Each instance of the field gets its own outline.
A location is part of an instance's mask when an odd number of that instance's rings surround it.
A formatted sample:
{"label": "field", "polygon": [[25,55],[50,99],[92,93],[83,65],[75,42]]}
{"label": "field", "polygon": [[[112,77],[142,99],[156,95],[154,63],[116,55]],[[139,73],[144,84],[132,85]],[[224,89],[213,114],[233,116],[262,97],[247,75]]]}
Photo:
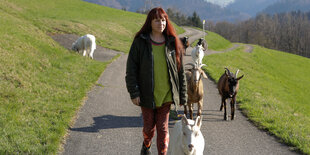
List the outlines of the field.
{"label": "field", "polygon": [[[81,56],[60,46],[49,35],[61,33],[70,33],[81,35],[88,33],[95,35],[97,40],[97,45],[123,52],[128,53],[133,37],[145,20],[145,15],[114,9],[77,0],[55,0],[51,1],[29,0],[2,0],[0,4],[0,56],[0,154],[57,154],[62,141],[77,112],[84,102],[87,92],[95,85],[99,77],[110,62],[98,62]],[[240,90],[238,96],[239,106],[248,117],[259,127],[281,138],[284,142],[296,147],[306,154],[310,154],[310,102],[307,98],[310,91],[310,61],[306,58],[253,45],[255,50],[251,53],[245,53],[242,43],[240,47],[230,52],[206,56],[204,60],[207,65],[206,72],[216,81],[224,71],[225,66],[234,72],[238,69],[242,70],[238,75],[246,75],[240,82]],[[215,33],[209,32],[206,38],[209,44],[209,49],[219,51],[232,47],[231,43]],[[176,26],[178,33],[184,32],[182,28]]]}
{"label": "field", "polygon": [[[84,102],[87,93],[96,82],[109,62],[102,62],[94,61],[67,50],[51,39],[50,35],[58,33],[71,33],[79,35],[83,35],[89,33],[95,35],[97,40],[97,45],[113,49],[127,53],[130,47],[134,34],[144,22],[146,16],[139,14],[114,9],[77,0],[56,0],[50,1],[28,0],[3,0],[0,4],[0,15],[1,19],[0,30],[0,34],[1,38],[0,43],[0,103],[0,154],[56,154],[67,129],[72,121],[77,111]],[[177,27],[179,33],[185,31]]]}
{"label": "field", "polygon": [[219,54],[210,55],[206,57],[203,62],[207,64],[206,71],[216,82],[222,73],[224,73],[224,68],[228,67],[231,71],[235,73],[237,69],[240,69],[239,76],[244,74],[244,78],[240,80],[240,88],[237,99],[240,107],[245,114],[256,124],[261,128],[281,138],[282,141],[290,145],[295,146],[304,153],[310,154],[310,101],[307,100],[310,90],[310,84],[309,80],[310,74],[310,60],[304,57],[268,49],[254,45],[254,49],[252,53],[244,52],[244,48],[241,46],[235,50],[230,52]]}

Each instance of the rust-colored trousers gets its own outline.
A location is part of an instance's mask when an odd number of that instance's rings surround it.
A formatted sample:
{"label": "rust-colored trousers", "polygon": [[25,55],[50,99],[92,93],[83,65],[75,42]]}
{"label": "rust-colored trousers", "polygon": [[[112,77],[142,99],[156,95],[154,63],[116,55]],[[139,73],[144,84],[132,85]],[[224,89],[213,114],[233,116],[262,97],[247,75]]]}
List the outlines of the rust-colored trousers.
{"label": "rust-colored trousers", "polygon": [[141,107],[144,125],[143,126],[143,132],[144,142],[145,146],[149,147],[155,134],[155,129],[157,132],[157,144],[158,154],[161,155],[166,155],[167,153],[168,146],[169,142],[169,130],[168,126],[169,118],[170,107],[171,103],[165,103],[162,107],[155,109],[153,109]]}

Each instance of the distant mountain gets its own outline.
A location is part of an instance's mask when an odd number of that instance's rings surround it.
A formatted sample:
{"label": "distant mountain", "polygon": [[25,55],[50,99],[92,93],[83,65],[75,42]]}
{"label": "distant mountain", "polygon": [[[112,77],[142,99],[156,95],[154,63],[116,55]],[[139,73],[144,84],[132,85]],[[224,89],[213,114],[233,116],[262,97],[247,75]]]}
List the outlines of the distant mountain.
{"label": "distant mountain", "polygon": [[144,8],[144,2],[147,0],[83,0],[85,1],[101,5],[107,6],[112,8],[121,9],[126,9],[128,11],[135,12],[140,9]]}
{"label": "distant mountain", "polygon": [[298,11],[306,12],[310,11],[310,0],[280,0],[280,1],[273,4],[268,7],[262,11],[262,12],[270,14],[281,13],[285,12]]}
{"label": "distant mountain", "polygon": [[198,14],[200,18],[209,21],[217,22],[220,21],[230,21],[228,22],[242,21],[254,16],[258,13],[263,12],[272,14],[277,13],[284,12],[288,12],[296,10],[306,11],[310,11],[310,0],[235,0],[225,7],[222,7],[216,4],[210,3],[211,2],[216,2],[213,0],[83,0],[90,2],[110,7],[120,9],[124,9],[133,12],[146,10],[154,7],[159,6],[163,7],[164,9],[171,8],[180,12],[188,16],[192,16],[194,11]]}
{"label": "distant mountain", "polygon": [[243,14],[240,12],[229,9],[223,8],[218,5],[213,4],[205,1],[203,0],[162,0],[161,3],[164,7],[165,8],[171,8],[176,9],[188,15],[192,15],[195,10],[202,20],[203,19],[210,21],[234,21],[243,20],[248,18],[248,16]]}
{"label": "distant mountain", "polygon": [[228,9],[235,10],[243,13],[253,17],[254,16],[259,12],[260,12],[266,8],[267,7],[280,0],[236,0],[225,7]]}
{"label": "distant mountain", "polygon": [[207,2],[203,0],[84,0],[86,1],[106,6],[119,9],[125,9],[129,11],[135,12],[138,10],[142,10],[152,8],[157,6],[161,6],[165,9],[170,8],[177,10],[185,14],[186,15],[191,16],[195,10],[198,15],[199,15],[201,19],[204,19],[208,21],[232,21],[230,22],[248,19],[250,16],[239,11],[235,11],[231,9],[227,8],[223,8],[218,5]]}
{"label": "distant mountain", "polygon": [[221,7],[225,7],[229,4],[234,2],[236,0],[203,0],[214,4],[220,5]]}

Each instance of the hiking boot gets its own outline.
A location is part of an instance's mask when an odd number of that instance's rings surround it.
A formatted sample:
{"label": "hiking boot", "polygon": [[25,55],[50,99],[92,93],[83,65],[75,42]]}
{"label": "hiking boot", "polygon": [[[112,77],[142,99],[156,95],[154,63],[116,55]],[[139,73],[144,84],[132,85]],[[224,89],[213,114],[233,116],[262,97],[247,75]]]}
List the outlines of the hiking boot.
{"label": "hiking boot", "polygon": [[141,154],[139,155],[151,155],[151,153],[150,148],[152,147],[146,147],[143,142],[141,150]]}

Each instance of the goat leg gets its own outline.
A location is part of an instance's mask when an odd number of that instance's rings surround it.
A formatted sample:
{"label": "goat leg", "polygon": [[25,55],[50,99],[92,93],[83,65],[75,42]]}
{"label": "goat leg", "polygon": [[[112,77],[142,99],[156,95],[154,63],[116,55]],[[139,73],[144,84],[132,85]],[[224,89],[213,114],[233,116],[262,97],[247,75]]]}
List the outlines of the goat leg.
{"label": "goat leg", "polygon": [[227,120],[227,116],[226,103],[226,99],[222,98],[222,102],[224,106],[224,120]]}
{"label": "goat leg", "polygon": [[93,60],[94,59],[93,57],[94,51],[94,49],[91,49],[90,56]]}
{"label": "goat leg", "polygon": [[220,112],[221,111],[223,110],[224,102],[226,100],[222,99],[224,98],[221,93],[222,102],[221,100]]}
{"label": "goat leg", "polygon": [[91,52],[89,48],[87,51],[87,56],[90,57],[90,52]]}
{"label": "goat leg", "polygon": [[231,105],[231,120],[234,120],[235,106],[235,101],[236,103],[235,98],[234,96],[231,100],[230,105],[231,103],[230,107]]}
{"label": "goat leg", "polygon": [[[182,105],[184,106],[184,113],[187,118],[187,106],[186,105]],[[189,103],[188,102],[188,104],[189,104]]]}
{"label": "goat leg", "polygon": [[194,120],[193,119],[193,104],[191,103],[192,104],[188,104],[189,111],[190,117],[190,119]]}
{"label": "goat leg", "polygon": [[220,111],[224,110],[223,109],[223,101],[221,102]]}
{"label": "goat leg", "polygon": [[198,103],[198,109],[197,116],[201,116],[203,105],[203,99],[201,99]]}

